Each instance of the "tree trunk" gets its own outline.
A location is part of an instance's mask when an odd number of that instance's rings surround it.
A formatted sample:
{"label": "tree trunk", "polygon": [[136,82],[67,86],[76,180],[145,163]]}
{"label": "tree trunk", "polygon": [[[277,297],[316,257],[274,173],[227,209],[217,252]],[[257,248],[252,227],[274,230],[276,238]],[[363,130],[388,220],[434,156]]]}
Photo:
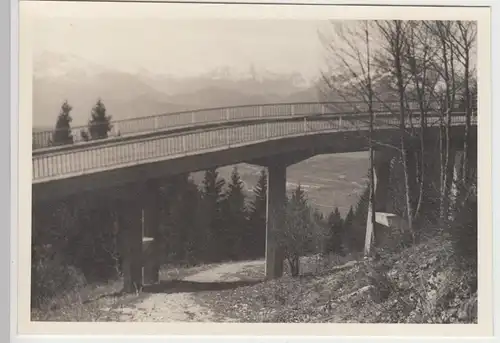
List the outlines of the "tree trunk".
{"label": "tree trunk", "polygon": [[451,123],[451,116],[455,99],[454,61],[453,60],[453,45],[450,45],[450,55],[448,59],[446,38],[450,34],[447,30],[446,32],[441,32],[442,54],[444,65],[444,75],[446,91],[445,98],[445,104],[444,108],[446,115],[446,121],[445,121],[441,145],[441,167],[440,218],[441,223],[443,224],[447,222],[449,213],[449,185],[450,187],[449,173],[451,165],[450,161],[451,141],[450,133]]}
{"label": "tree trunk", "polygon": [[401,22],[396,21],[395,24],[396,35],[393,47],[393,53],[398,91],[400,112],[400,146],[401,150],[404,174],[405,190],[406,213],[409,231],[414,235],[413,218],[412,194],[409,177],[409,169],[408,152],[406,138],[406,129],[405,120],[406,116],[405,105],[405,95],[403,75],[401,60],[402,55],[402,51],[403,34],[401,26]]}
{"label": "tree trunk", "polygon": [[372,232],[370,237],[364,237],[370,241],[365,243],[365,251],[368,255],[375,245],[376,243],[376,215],[375,211],[376,207],[375,201],[375,188],[374,165],[373,135],[374,116],[373,109],[373,94],[371,74],[370,52],[368,28],[366,28],[365,33],[367,53],[367,75],[368,97],[368,109],[370,118],[369,131],[369,139],[370,171],[369,175],[370,179],[370,195],[369,204],[370,208],[369,210]]}
{"label": "tree trunk", "polygon": [[469,171],[470,149],[470,141],[471,119],[470,92],[469,87],[469,51],[466,45],[465,52],[465,61],[464,65],[465,73],[465,89],[464,93],[465,120],[465,128],[464,147],[463,164],[462,171],[463,183],[466,187],[469,182]]}
{"label": "tree trunk", "polygon": [[288,258],[287,259],[289,264],[291,276],[294,277],[298,276],[299,274],[299,257],[297,256],[292,256]]}

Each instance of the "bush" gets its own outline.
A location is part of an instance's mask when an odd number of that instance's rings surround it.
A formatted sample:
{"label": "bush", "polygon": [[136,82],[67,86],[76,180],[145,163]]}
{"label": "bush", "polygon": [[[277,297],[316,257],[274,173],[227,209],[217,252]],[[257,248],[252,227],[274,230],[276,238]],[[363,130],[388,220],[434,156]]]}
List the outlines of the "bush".
{"label": "bush", "polygon": [[455,254],[456,260],[461,267],[467,270],[477,270],[477,242],[478,238],[477,225],[477,195],[473,195],[466,198],[462,205],[460,205],[456,212],[456,215],[450,226],[450,232],[451,240]]}
{"label": "bush", "polygon": [[78,289],[86,285],[86,280],[82,272],[73,266],[65,265],[56,259],[43,258],[37,260],[32,263],[31,272],[31,307],[40,307],[56,296]]}

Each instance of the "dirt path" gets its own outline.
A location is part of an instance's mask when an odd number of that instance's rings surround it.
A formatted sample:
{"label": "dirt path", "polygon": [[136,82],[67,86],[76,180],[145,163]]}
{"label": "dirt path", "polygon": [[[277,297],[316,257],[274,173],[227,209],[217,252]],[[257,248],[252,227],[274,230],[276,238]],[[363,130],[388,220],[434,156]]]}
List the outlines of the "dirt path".
{"label": "dirt path", "polygon": [[[168,281],[164,280],[139,296],[137,301],[131,302],[121,307],[112,310],[118,317],[120,321],[155,322],[190,322],[210,322],[215,320],[215,314],[210,308],[200,305],[200,301],[197,301],[197,293],[215,291],[229,287],[236,287],[238,282],[248,282],[255,281],[263,276],[259,275],[263,269],[263,261],[244,261],[246,262],[226,263],[174,281]],[[224,321],[233,321],[230,317]],[[218,317],[218,322],[222,318]]]}

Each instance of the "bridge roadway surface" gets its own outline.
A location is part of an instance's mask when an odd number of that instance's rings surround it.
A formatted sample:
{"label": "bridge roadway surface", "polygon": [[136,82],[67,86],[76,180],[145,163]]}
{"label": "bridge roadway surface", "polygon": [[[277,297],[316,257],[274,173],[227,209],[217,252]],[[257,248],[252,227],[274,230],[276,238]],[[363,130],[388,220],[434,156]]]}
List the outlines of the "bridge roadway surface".
{"label": "bridge roadway surface", "polygon": [[[366,113],[337,114],[323,111],[325,107],[322,103],[320,108],[307,104],[311,111],[301,111],[298,115],[295,108],[302,108],[304,104],[296,104],[292,107],[286,103],[289,113],[282,109],[274,110],[280,114],[261,116],[263,110],[255,105],[250,112],[247,107],[243,107],[246,112],[239,114],[234,108],[220,110],[224,113],[232,113],[231,121],[218,121],[206,116],[207,120],[186,125],[176,126],[167,129],[145,130],[121,136],[115,136],[105,139],[47,148],[34,149],[32,159],[32,186],[41,186],[46,183],[56,183],[61,180],[162,161],[179,159],[188,156],[202,155],[210,152],[234,149],[238,147],[255,145],[264,142],[277,142],[285,138],[289,139],[333,133],[351,133],[367,131],[369,127],[369,117]],[[393,113],[386,111],[378,111],[375,115],[375,130],[382,132],[386,130],[394,131],[399,126],[399,120]],[[456,114],[452,119],[453,126],[463,126],[465,122],[464,114]],[[428,125],[435,127],[439,119],[437,113],[428,117]],[[419,119],[415,118],[406,125],[419,127]],[[238,156],[241,162],[247,161],[244,156]],[[296,146],[295,150],[300,150],[301,146]],[[473,125],[477,122],[474,116]],[[245,113],[251,114],[245,118]],[[259,116],[255,117],[256,112]]]}
{"label": "bridge roadway surface", "polygon": [[[366,103],[327,102],[326,103],[309,102],[305,103],[290,103],[247,105],[201,109],[126,119],[112,122],[112,126],[108,133],[108,137],[120,137],[158,131],[175,128],[181,130],[191,127],[195,127],[201,124],[221,124],[229,122],[238,122],[244,119],[275,118],[316,114],[340,114],[367,113],[368,109]],[[53,134],[52,130],[33,132],[33,141],[34,149],[49,148],[52,144],[50,143]],[[88,126],[72,127],[73,143],[84,142],[85,138],[81,132],[88,132]],[[399,108],[399,104],[394,103],[374,104],[374,111],[379,112],[390,111]],[[408,104],[412,108],[416,108],[416,104]]]}

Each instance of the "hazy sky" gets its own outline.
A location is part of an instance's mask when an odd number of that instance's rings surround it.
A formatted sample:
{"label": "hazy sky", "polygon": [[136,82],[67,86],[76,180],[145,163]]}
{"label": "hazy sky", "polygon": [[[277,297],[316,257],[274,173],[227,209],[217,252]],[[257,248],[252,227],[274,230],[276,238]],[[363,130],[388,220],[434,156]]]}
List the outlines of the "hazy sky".
{"label": "hazy sky", "polygon": [[252,64],[257,70],[266,69],[273,72],[299,72],[308,78],[318,76],[324,65],[325,50],[319,39],[319,32],[331,31],[331,25],[328,20],[337,19],[389,16],[393,18],[417,19],[424,14],[427,18],[446,19],[447,15],[456,17],[472,15],[473,10],[436,11],[430,12],[424,8],[386,8],[324,7],[248,6],[169,4],[155,4],[88,2],[53,2],[29,1],[22,4],[21,9],[29,8],[33,25],[32,42],[35,58],[43,51],[66,53],[108,66],[132,71],[147,70],[153,72],[183,75],[204,73],[220,67],[228,67],[239,70],[248,70]]}
{"label": "hazy sky", "polygon": [[274,72],[299,72],[307,78],[317,76],[323,63],[324,50],[318,38],[318,30],[329,29],[328,21],[296,20],[288,20],[176,19],[149,18],[127,19],[88,18],[75,16],[71,18],[52,18],[40,15],[34,23],[33,38],[33,50],[35,58],[43,51],[47,51],[73,55],[108,66],[133,71],[144,69],[155,72],[184,75],[202,73],[225,66],[239,70],[248,70],[252,63],[257,70],[265,69]]}

